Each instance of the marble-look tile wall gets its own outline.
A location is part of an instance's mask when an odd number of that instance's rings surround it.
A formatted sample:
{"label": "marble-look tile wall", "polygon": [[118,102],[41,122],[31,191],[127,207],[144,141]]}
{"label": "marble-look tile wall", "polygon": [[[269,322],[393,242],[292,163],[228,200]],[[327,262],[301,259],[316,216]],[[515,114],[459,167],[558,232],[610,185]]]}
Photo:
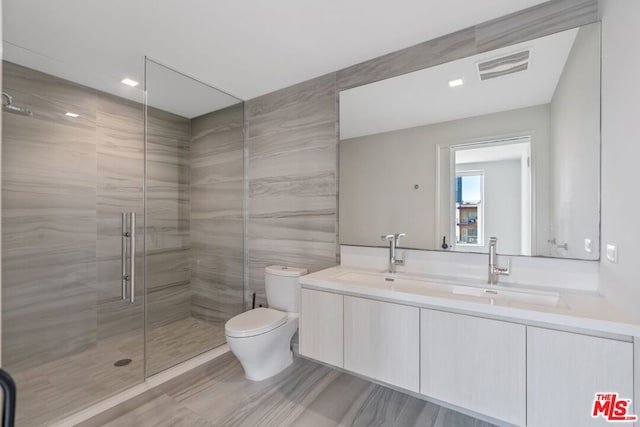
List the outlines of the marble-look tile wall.
{"label": "marble-look tile wall", "polygon": [[[143,104],[129,101],[5,61],[3,89],[14,95],[14,102],[33,111],[32,117],[4,113],[2,194],[3,202],[3,334],[4,366],[18,371],[88,349],[101,339],[121,334],[143,331],[143,245],[144,109]],[[148,116],[149,139],[147,149],[149,288],[148,305],[149,327],[156,327],[189,316],[191,311],[189,217],[189,170],[190,120],[150,108]],[[120,214],[135,210],[138,221],[137,303],[131,304],[121,301],[120,268]],[[69,111],[79,114],[78,119],[64,116]]]}
{"label": "marble-look tile wall", "polygon": [[[3,367],[13,371],[32,366],[90,347],[95,343],[97,323],[96,304],[96,230],[97,226],[96,199],[96,119],[97,109],[95,91],[5,62],[3,66],[3,89],[14,97],[14,102],[33,111],[32,117],[3,113],[2,203],[3,291]],[[79,112],[79,121],[64,116],[67,111]]]}
{"label": "marble-look tile wall", "polygon": [[265,303],[264,280],[264,268],[272,263],[307,268],[312,272],[336,264],[337,237],[337,115],[335,74],[330,74],[252,100],[247,102],[248,186],[248,266],[249,292],[257,292],[257,303]]}
{"label": "marble-look tile wall", "polygon": [[192,119],[191,162],[191,312],[194,317],[218,323],[222,323],[243,310],[244,250],[243,198],[244,192],[244,165],[243,104],[241,103],[224,109]]}
{"label": "marble-look tile wall", "polygon": [[[143,238],[143,199],[142,188],[144,169],[144,158],[143,145],[144,135],[143,120],[144,110],[142,105],[103,93],[97,93],[97,106],[96,140],[97,162],[94,166],[95,171],[97,227],[95,260],[97,272],[96,300],[97,320],[97,339],[103,339],[137,329],[142,336],[143,322],[143,312],[140,301],[136,304],[122,303],[121,294],[121,213],[133,211],[137,212],[137,240],[138,248],[142,248]],[[137,279],[142,277],[142,257],[138,256]],[[141,287],[139,285],[136,293],[140,295]]]}
{"label": "marble-look tile wall", "polygon": [[309,268],[311,272],[335,264],[338,257],[337,232],[337,199],[338,91],[407,73],[413,71],[597,21],[598,17],[597,0],[559,0],[548,2],[432,40],[355,65],[324,76],[247,101],[248,181],[248,262],[249,292],[257,292],[260,302],[264,302],[264,267],[274,262]]}
{"label": "marble-look tile wall", "polygon": [[147,327],[152,329],[190,316],[191,307],[190,238],[190,155],[191,121],[183,117],[153,108],[148,108],[147,113],[147,248]]}

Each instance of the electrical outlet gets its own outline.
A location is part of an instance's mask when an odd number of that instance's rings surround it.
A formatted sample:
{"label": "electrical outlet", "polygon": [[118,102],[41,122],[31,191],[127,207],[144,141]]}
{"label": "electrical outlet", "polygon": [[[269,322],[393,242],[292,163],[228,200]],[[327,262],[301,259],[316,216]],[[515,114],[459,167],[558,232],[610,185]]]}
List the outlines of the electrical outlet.
{"label": "electrical outlet", "polygon": [[591,239],[587,238],[585,238],[584,241],[584,248],[585,252],[590,253],[592,253],[592,243]]}
{"label": "electrical outlet", "polygon": [[607,244],[606,249],[606,255],[608,260],[613,263],[617,263],[618,259],[617,246],[611,244]]}

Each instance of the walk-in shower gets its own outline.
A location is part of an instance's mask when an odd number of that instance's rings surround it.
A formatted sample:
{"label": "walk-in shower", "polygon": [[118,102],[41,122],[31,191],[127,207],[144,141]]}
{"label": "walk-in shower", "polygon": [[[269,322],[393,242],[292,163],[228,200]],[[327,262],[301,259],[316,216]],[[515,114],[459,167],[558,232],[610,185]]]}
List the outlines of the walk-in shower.
{"label": "walk-in shower", "polygon": [[67,64],[5,43],[3,67],[2,166],[2,366],[15,378],[18,389],[17,422],[21,427],[47,424],[136,384],[165,369],[224,343],[224,322],[244,308],[244,175],[243,102],[164,66],[141,58],[137,78],[146,83],[135,89],[120,83],[121,76],[99,76],[74,64]]}

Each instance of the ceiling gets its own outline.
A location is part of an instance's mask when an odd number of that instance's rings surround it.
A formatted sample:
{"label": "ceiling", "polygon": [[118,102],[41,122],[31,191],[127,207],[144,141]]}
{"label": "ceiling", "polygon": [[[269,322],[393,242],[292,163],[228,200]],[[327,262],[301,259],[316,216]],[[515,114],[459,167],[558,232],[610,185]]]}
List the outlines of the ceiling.
{"label": "ceiling", "polygon": [[530,155],[530,139],[527,137],[502,142],[497,145],[485,144],[481,147],[477,148],[466,148],[455,150],[455,165],[468,164],[512,160],[525,158]]}
{"label": "ceiling", "polygon": [[538,4],[544,0],[486,0],[479,2],[464,0],[397,0],[393,2],[380,0],[333,0],[311,1],[287,0],[261,1],[181,0],[83,0],[3,0],[3,23],[5,44],[5,59],[84,84],[134,99],[141,97],[140,90],[123,89],[119,82],[124,76],[143,82],[145,55],[228,93],[245,100],[476,24]]}
{"label": "ceiling", "polygon": [[156,108],[176,114],[189,119],[239,103],[240,100],[219,90],[213,88],[153,61],[149,60],[146,64],[146,76],[147,104]]}
{"label": "ceiling", "polygon": [[[443,122],[549,103],[553,96],[577,33],[577,28],[432,67],[340,92],[340,138],[344,139]],[[532,52],[528,70],[502,76],[487,80],[480,80],[477,69],[478,63],[522,51],[528,49]],[[450,88],[448,82],[462,77],[464,85]]]}

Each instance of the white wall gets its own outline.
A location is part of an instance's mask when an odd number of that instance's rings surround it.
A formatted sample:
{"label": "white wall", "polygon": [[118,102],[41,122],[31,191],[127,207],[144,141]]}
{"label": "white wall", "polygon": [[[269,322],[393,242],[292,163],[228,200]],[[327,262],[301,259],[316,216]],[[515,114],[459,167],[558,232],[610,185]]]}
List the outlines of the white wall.
{"label": "white wall", "polygon": [[[448,183],[449,170],[437,169],[436,146],[444,147],[467,142],[489,140],[498,137],[520,135],[527,133],[532,135],[532,157],[537,160],[534,169],[536,180],[534,191],[536,201],[535,218],[540,241],[545,242],[548,234],[548,195],[549,191],[548,170],[548,141],[549,105],[543,105],[499,113],[340,141],[340,178],[339,235],[341,244],[382,246],[379,235],[394,232],[406,232],[407,236],[400,246],[427,249],[440,248],[439,244],[443,231],[436,232],[436,187],[438,178]],[[444,211],[438,229],[449,230],[449,211]],[[440,152],[448,160],[449,148]],[[419,185],[419,190],[414,189],[415,184]]]}
{"label": "white wall", "polygon": [[[555,237],[559,244],[568,243],[568,250],[552,248],[552,254],[556,256],[587,259],[597,259],[599,243],[599,217],[600,201],[599,194],[600,144],[600,58],[600,38],[599,23],[580,28],[553,97],[550,106],[550,166],[551,182],[556,183],[551,188],[551,237]],[[590,239],[595,249],[591,254],[584,250],[584,238]]]}
{"label": "white wall", "polygon": [[[602,68],[602,203],[601,238],[600,291],[640,321],[640,234],[635,227],[640,206],[636,176],[640,157],[640,58],[637,54],[638,41],[640,37],[640,26],[637,21],[640,16],[640,0],[600,0],[600,10],[602,21],[602,45],[603,49]],[[606,260],[606,247],[608,243],[616,245],[618,249],[618,264],[613,264]],[[640,411],[640,374],[634,379],[635,415]],[[635,351],[635,368],[637,373],[640,367],[640,351]],[[639,338],[635,337],[634,350],[640,349]]]}
{"label": "white wall", "polygon": [[[640,154],[640,59],[638,53],[638,42],[640,38],[640,0],[601,0],[603,60],[602,65],[602,217],[601,230],[602,240],[600,270],[601,292],[640,319],[640,232],[637,227],[640,210],[640,199],[638,177]],[[615,244],[618,249],[618,264],[613,264],[606,260],[606,243]]]}
{"label": "white wall", "polygon": [[[493,236],[498,237],[498,247],[500,253],[511,254],[518,254],[521,250],[521,163],[520,159],[464,164],[455,166],[457,171],[484,170],[484,212],[483,219],[484,223],[483,248],[468,247],[470,251],[488,252],[488,239]],[[456,246],[456,250],[464,250],[464,246]]]}

